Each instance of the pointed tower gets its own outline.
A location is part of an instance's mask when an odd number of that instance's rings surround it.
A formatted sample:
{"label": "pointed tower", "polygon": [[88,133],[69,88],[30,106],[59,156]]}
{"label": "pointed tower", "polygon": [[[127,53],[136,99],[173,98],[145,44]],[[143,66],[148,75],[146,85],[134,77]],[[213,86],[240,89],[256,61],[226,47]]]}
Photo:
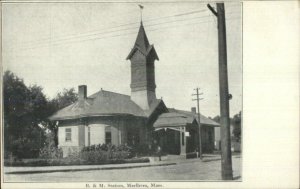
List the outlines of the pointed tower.
{"label": "pointed tower", "polygon": [[126,59],[131,61],[131,100],[132,100],[143,109],[145,110],[149,109],[150,105],[154,99],[156,101],[156,97],[155,88],[156,88],[155,81],[155,76],[154,61],[159,59],[153,45],[150,45],[143,26],[142,22],[141,22],[137,37],[134,45],[132,49]]}

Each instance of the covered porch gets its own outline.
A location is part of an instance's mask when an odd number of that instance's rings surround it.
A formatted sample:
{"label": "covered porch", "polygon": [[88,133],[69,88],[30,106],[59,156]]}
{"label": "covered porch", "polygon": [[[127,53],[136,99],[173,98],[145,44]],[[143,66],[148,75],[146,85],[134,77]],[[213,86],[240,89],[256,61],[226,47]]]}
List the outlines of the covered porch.
{"label": "covered porch", "polygon": [[160,146],[163,152],[169,154],[182,155],[186,155],[186,153],[193,152],[197,151],[199,142],[199,137],[198,124],[194,118],[177,113],[165,113],[160,115],[154,124],[154,137]]}

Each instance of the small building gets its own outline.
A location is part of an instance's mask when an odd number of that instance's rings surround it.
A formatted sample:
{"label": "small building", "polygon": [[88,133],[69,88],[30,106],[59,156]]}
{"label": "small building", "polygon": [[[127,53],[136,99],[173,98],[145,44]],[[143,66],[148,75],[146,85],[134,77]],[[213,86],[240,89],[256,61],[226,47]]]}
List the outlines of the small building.
{"label": "small building", "polygon": [[[168,152],[168,151],[173,154],[179,154],[179,152],[189,153],[194,152],[198,150],[199,138],[198,139],[199,131],[199,122],[201,125],[201,135],[202,153],[209,153],[213,152],[214,148],[214,128],[219,126],[219,124],[204,116],[200,114],[200,123],[196,112],[196,108],[192,107],[190,112],[188,111],[178,110],[173,108],[169,108],[169,113],[162,113],[154,124],[155,131],[160,131],[159,133],[160,143],[163,149]],[[173,132],[176,131],[181,131],[181,136],[179,136],[179,132]]]}
{"label": "small building", "polygon": [[[156,139],[162,147],[162,150],[167,153],[184,155],[197,149],[199,128],[195,110],[190,112],[168,108],[162,100],[156,98],[156,91],[154,62],[159,59],[154,46],[150,44],[146,35],[142,21],[133,47],[126,59],[131,61],[131,95],[121,94],[109,91],[101,90],[96,93],[89,96],[87,94],[87,86],[81,84],[78,88],[78,101],[54,113],[49,119],[58,124],[58,146],[62,148],[64,156],[74,151],[78,151],[85,146],[97,144],[110,143],[116,145],[125,144],[131,146],[146,144],[150,146]],[[201,115],[201,122],[202,128],[201,132],[203,149],[208,152],[213,150],[214,133],[213,129],[219,125],[215,122]]]}

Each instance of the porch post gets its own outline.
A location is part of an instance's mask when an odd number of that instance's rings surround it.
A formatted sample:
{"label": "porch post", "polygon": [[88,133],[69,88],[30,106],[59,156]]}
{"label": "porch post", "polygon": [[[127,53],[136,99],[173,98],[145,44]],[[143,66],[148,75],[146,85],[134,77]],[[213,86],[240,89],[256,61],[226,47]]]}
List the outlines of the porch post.
{"label": "porch post", "polygon": [[180,155],[186,155],[186,139],[185,132],[186,128],[184,127],[180,127]]}
{"label": "porch post", "polygon": [[120,122],[118,125],[118,145],[121,145],[122,144],[121,139],[121,131]]}

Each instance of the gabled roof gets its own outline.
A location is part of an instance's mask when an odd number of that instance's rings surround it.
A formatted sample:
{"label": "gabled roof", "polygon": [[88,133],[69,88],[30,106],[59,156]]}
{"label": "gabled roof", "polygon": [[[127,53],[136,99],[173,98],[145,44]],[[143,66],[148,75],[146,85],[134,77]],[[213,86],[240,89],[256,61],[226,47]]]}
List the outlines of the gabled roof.
{"label": "gabled roof", "polygon": [[[184,126],[188,124],[192,124],[195,120],[198,124],[198,115],[192,112],[185,111],[172,108],[168,108],[168,110],[169,112],[161,114],[155,122],[153,126],[157,128],[162,127],[173,127]],[[202,115],[200,115],[200,120],[202,125],[217,127],[219,126],[219,124],[208,118]]]}
{"label": "gabled roof", "polygon": [[171,127],[184,126],[188,124],[192,124],[195,120],[195,118],[180,113],[172,112],[168,112],[170,113],[165,113],[161,114],[155,122],[153,126],[156,127]]}
{"label": "gabled roof", "polygon": [[[184,115],[188,117],[190,117],[190,119],[196,119],[196,120],[199,124],[198,116],[197,114],[192,112],[181,110],[176,109],[172,108],[168,108],[170,113],[171,112],[176,113]],[[200,115],[200,123],[203,125],[212,126],[216,127],[220,126],[219,123],[216,122],[208,118],[201,114]]]}
{"label": "gabled roof", "polygon": [[165,109],[163,110],[167,112],[168,110],[163,101],[164,100],[158,99],[155,100],[154,99],[150,105],[150,108],[148,110],[144,110],[145,114],[149,117],[154,113],[154,111],[158,109],[159,108]]}
{"label": "gabled roof", "polygon": [[137,50],[141,52],[144,56],[148,56],[151,53],[153,53],[155,59],[159,60],[158,56],[153,45],[150,45],[144,28],[142,22],[141,23],[136,40],[134,46],[130,52],[126,59],[130,59]]}
{"label": "gabled roof", "polygon": [[144,111],[136,104],[130,99],[130,96],[103,90],[101,90],[94,94],[83,100],[79,100],[72,104],[58,111],[48,119],[53,120],[57,120],[74,119],[84,117],[100,116],[111,115],[130,115],[143,117],[147,117]]}

